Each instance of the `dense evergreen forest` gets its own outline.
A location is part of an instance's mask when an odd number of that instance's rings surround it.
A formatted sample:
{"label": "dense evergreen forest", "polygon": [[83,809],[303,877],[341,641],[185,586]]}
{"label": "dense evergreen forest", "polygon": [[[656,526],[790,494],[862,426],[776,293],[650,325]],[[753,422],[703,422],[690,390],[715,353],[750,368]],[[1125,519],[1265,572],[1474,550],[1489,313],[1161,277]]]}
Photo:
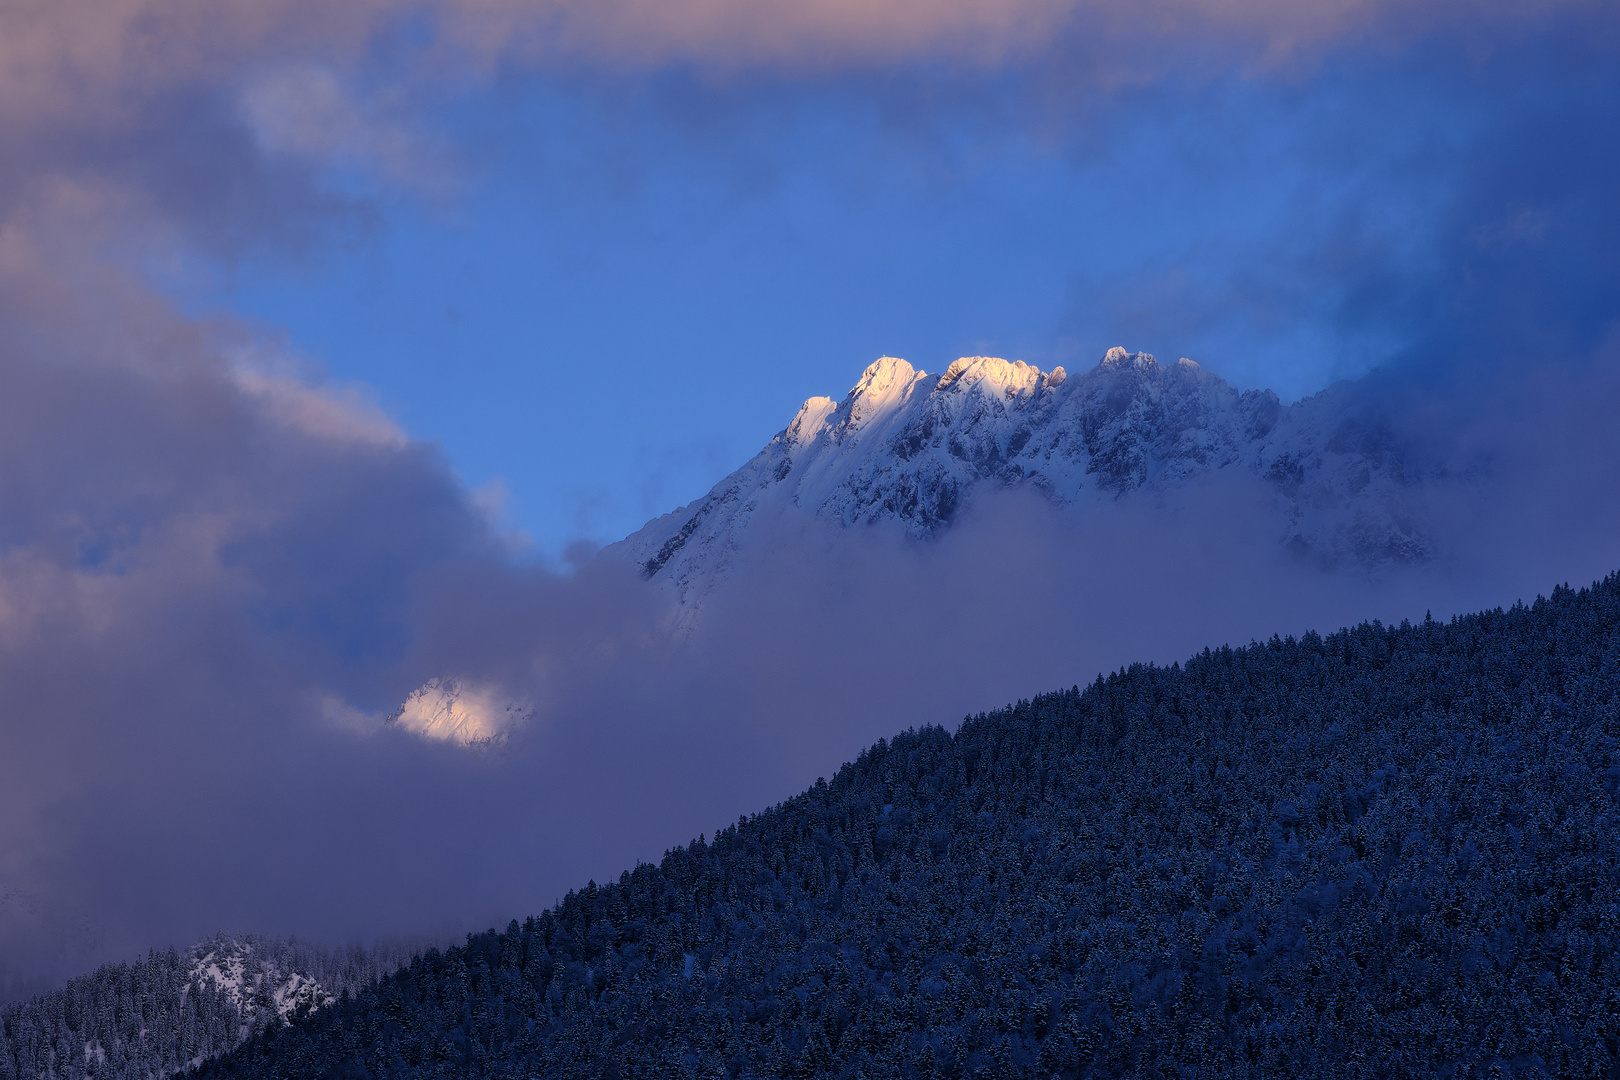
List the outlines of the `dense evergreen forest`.
{"label": "dense evergreen forest", "polygon": [[425,955],[377,984],[201,1067],[199,1078],[590,1077],[1402,1077],[1615,1076],[1620,1022],[1620,574],[1592,588],[1445,622],[1381,625],[1203,652],[1183,665],[1140,667],[965,721],[955,734],[928,727],[873,746],[829,782],[604,885],[590,884],[545,913]]}
{"label": "dense evergreen forest", "polygon": [[0,1080],[157,1080],[230,1050],[249,1037],[334,1000],[337,994],[369,986],[420,951],[417,943],[404,941],[330,949],[303,941],[221,934],[185,949],[156,951],[140,962],[105,965],[90,974],[70,980],[64,988],[0,1010]]}

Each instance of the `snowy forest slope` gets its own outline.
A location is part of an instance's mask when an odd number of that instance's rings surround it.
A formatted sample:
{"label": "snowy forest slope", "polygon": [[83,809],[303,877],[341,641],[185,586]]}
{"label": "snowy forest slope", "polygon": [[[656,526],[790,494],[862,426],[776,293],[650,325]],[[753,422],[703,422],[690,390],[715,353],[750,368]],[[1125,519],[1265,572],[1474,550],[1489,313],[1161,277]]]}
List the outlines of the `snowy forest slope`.
{"label": "snowy forest slope", "polygon": [[220,934],[182,950],[157,951],[135,964],[108,964],[50,993],[0,1009],[0,1078],[11,1080],[158,1080],[232,1049],[251,1036],[332,1004],[342,994],[358,991],[408,961],[421,947],[404,942],[330,950],[313,944],[254,935],[238,936]]}
{"label": "snowy forest slope", "polygon": [[1142,665],[965,721],[954,734],[934,726],[878,742],[828,782],[605,884],[589,884],[549,911],[422,957],[374,987],[201,1067],[199,1077],[859,1077],[1240,1075],[1337,1076],[1608,1075],[1620,1042],[1620,573],[1590,588],[1447,621],[1377,625],[1209,651],[1170,667]]}

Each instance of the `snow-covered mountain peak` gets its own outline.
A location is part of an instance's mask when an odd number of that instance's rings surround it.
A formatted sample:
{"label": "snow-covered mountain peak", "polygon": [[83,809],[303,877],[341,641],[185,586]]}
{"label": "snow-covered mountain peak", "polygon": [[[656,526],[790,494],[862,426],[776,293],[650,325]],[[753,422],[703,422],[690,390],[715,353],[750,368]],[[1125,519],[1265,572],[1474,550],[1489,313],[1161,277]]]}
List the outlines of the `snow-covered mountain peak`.
{"label": "snow-covered mountain peak", "polygon": [[883,355],[868,366],[846,396],[847,400],[865,399],[878,404],[897,391],[902,391],[918,379],[927,377],[927,373],[916,369],[904,359]]}
{"label": "snow-covered mountain peak", "polygon": [[978,356],[959,358],[933,377],[898,358],[883,357],[871,364],[841,402],[813,397],[758,455],[696,503],[651,522],[613,549],[634,559],[648,577],[671,582],[684,598],[724,575],[760,515],[798,509],[846,526],[890,519],[920,539],[946,530],[976,490],[1027,487],[1058,505],[1104,504],[1143,488],[1164,490],[1200,476],[1229,470],[1268,485],[1280,502],[1280,540],[1330,561],[1375,562],[1426,557],[1428,545],[1390,501],[1408,478],[1401,455],[1335,436],[1346,424],[1346,398],[1329,393],[1285,409],[1271,391],[1240,391],[1189,359],[1162,367],[1151,354],[1114,347],[1092,369],[1072,378],[1060,367],[1047,374],[1025,362]]}
{"label": "snow-covered mountain peak", "polygon": [[828,427],[828,419],[837,407],[837,403],[829,397],[819,396],[807,399],[781,436],[785,444],[795,449],[809,444]]}
{"label": "snow-covered mountain peak", "polygon": [[954,392],[959,393],[998,394],[1004,397],[1018,396],[1038,389],[1045,376],[1038,368],[1020,361],[1010,362],[1000,358],[975,356],[959,358],[951,364],[937,382],[934,389],[938,393]]}
{"label": "snow-covered mountain peak", "polygon": [[853,444],[863,438],[865,430],[874,426],[881,427],[884,419],[900,412],[919,391],[926,393],[934,380],[902,359],[884,356],[869,366],[836,409],[827,430],[834,440]]}
{"label": "snow-covered mountain peak", "polygon": [[1154,355],[1142,352],[1133,353],[1119,345],[1108,349],[1098,366],[1103,369],[1122,367],[1127,365],[1145,369],[1155,369],[1159,366]]}

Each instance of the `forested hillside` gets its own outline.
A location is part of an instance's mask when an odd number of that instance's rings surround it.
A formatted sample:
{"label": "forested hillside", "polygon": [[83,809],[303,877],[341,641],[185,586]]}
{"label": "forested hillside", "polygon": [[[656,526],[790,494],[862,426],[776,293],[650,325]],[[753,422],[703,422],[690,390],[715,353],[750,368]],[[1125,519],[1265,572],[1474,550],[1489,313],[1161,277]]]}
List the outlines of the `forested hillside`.
{"label": "forested hillside", "polygon": [[330,1004],[338,994],[370,985],[420,951],[414,943],[402,942],[331,950],[306,942],[221,934],[181,951],[166,949],[135,963],[110,964],[72,980],[60,990],[0,1010],[0,1080],[84,1080],[157,1080],[234,1048],[250,1036]]}
{"label": "forested hillside", "polygon": [[1450,621],[1380,626],[1205,652],[1179,667],[1141,666],[966,721],[955,734],[933,727],[880,743],[801,796],[602,885],[588,884],[552,910],[422,957],[381,983],[202,1067],[199,1077],[571,1077],[1614,1076],[1620,1018],[1620,574],[1592,588]]}

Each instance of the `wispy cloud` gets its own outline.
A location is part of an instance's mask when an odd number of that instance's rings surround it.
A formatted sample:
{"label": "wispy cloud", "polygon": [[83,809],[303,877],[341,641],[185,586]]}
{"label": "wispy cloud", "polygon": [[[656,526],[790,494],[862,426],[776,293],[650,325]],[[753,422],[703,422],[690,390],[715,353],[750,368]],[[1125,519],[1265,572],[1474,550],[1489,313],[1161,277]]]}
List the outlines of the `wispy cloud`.
{"label": "wispy cloud", "polygon": [[[877,87],[899,72],[954,70],[970,83],[1013,71],[1019,98],[997,120],[1038,129],[1096,113],[1095,96],[1105,89],[1245,71],[1288,85],[1336,57],[1377,55],[1438,38],[1480,57],[1512,53],[1551,27],[1592,47],[1612,48],[1620,22],[1610,6],[1585,0],[1541,0],[1537,3],[1353,0],[1300,4],[1271,0],[905,0],[878,4],[833,0],[762,3],[752,0],[372,0],[336,5],[290,0],[218,3],[121,0],[104,3],[22,0],[0,9],[0,221],[50,214],[58,228],[97,228],[124,243],[154,234],[234,256],[258,246],[302,251],[335,222],[364,227],[372,189],[444,198],[469,174],[455,141],[425,119],[436,107],[501,79],[573,75],[594,86],[676,71],[713,85],[868,78]],[[105,206],[99,219],[62,217],[62,191],[91,193]],[[983,88],[942,95],[936,84],[930,98],[971,99]],[[363,177],[361,183],[333,183],[338,172]]]}

